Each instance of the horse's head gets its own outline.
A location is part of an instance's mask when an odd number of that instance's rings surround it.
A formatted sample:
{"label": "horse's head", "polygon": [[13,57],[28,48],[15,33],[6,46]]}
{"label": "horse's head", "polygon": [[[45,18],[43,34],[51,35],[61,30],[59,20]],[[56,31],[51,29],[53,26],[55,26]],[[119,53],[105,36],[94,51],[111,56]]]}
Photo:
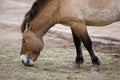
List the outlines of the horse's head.
{"label": "horse's head", "polygon": [[40,54],[40,52],[43,48],[43,44],[44,46],[43,42],[44,41],[35,34],[35,33],[30,30],[30,26],[27,25],[25,30],[22,35],[22,42],[21,55],[20,53],[22,62],[25,66],[33,66],[35,61],[36,61],[37,58]]}
{"label": "horse's head", "polygon": [[22,36],[22,41],[21,56],[22,63],[27,66],[33,66],[35,61],[40,54],[40,52],[43,48],[44,45],[42,37],[55,23],[59,20],[57,16],[55,16],[59,13],[57,12],[58,10],[56,9],[60,7],[57,7],[57,3],[56,0],[35,0],[35,1],[32,7],[31,8],[26,14],[23,21],[21,26]]}

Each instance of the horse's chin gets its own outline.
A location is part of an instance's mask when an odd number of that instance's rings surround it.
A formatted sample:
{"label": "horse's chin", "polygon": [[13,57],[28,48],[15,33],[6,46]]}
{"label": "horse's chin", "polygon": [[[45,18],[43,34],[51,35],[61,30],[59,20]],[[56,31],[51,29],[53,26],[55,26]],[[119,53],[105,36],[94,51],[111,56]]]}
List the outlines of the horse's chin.
{"label": "horse's chin", "polygon": [[22,62],[25,66],[30,67],[34,66],[34,62],[31,57],[29,57],[25,55],[21,55],[21,60]]}

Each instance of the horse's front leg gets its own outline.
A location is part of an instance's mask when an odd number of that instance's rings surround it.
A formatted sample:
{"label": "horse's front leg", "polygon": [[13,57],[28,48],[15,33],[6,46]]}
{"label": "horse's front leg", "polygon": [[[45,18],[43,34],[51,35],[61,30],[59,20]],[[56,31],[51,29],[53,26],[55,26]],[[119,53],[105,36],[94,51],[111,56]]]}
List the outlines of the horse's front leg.
{"label": "horse's front leg", "polygon": [[79,36],[80,39],[83,43],[85,47],[88,51],[91,57],[91,58],[93,65],[91,69],[93,71],[98,71],[99,70],[99,66],[101,62],[100,61],[99,59],[95,54],[92,47],[92,43],[87,31],[86,25],[82,23],[75,22],[72,26],[73,26],[75,34],[78,36]]}
{"label": "horse's front leg", "polygon": [[73,61],[73,68],[76,67],[74,68],[79,68],[80,67],[80,63],[81,65],[84,61],[84,60],[81,47],[81,41],[79,37],[75,34],[74,29],[71,28],[73,39],[76,50],[76,55],[77,53],[76,58],[74,63]]}

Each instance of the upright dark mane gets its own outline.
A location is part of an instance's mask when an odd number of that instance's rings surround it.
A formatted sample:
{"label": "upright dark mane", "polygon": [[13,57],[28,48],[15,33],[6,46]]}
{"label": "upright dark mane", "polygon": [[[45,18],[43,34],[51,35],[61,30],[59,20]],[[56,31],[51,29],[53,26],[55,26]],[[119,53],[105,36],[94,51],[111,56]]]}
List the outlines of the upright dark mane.
{"label": "upright dark mane", "polygon": [[30,10],[26,13],[25,17],[21,26],[21,32],[24,32],[25,28],[27,22],[30,22],[36,17],[40,10],[42,10],[42,9],[45,4],[45,1],[47,0],[36,0],[33,4]]}
{"label": "upright dark mane", "polygon": [[26,13],[25,17],[29,16],[29,18],[30,22],[33,18],[34,20],[34,16],[35,18],[38,13],[40,9],[41,10],[45,3],[45,0],[36,0],[33,4],[30,10]]}

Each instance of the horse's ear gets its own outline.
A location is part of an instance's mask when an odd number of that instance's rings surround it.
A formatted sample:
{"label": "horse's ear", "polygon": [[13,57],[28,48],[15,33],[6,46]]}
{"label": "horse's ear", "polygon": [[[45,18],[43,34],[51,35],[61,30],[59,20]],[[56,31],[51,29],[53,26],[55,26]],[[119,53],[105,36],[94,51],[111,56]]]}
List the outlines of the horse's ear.
{"label": "horse's ear", "polygon": [[31,28],[29,27],[31,27],[29,22],[28,21],[28,17],[25,17],[25,18],[22,23],[21,26],[21,31],[22,33],[27,30]]}
{"label": "horse's ear", "polygon": [[31,26],[29,22],[26,23],[25,31],[27,31],[31,29]]}
{"label": "horse's ear", "polygon": [[25,23],[23,22],[21,26],[21,31],[22,33],[26,31],[31,30],[31,26],[30,23]]}

